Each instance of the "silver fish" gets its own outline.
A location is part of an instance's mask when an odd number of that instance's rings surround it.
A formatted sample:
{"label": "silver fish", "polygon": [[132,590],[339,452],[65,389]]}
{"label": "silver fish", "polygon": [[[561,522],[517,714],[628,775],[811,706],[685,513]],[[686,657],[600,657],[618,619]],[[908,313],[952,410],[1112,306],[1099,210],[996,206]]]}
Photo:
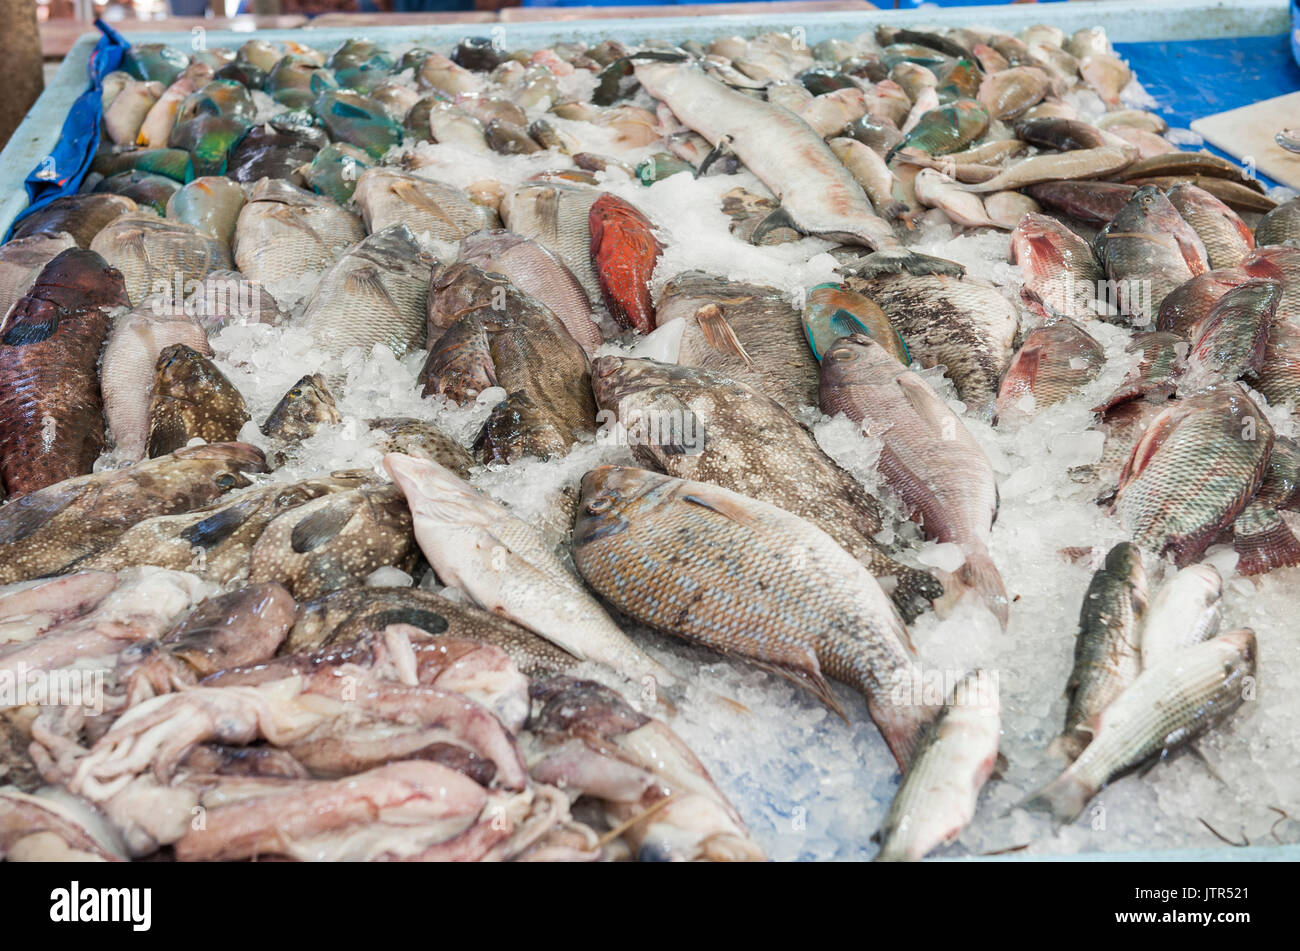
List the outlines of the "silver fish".
{"label": "silver fish", "polygon": [[427,233],[436,241],[454,242],[480,229],[496,227],[499,223],[495,212],[471,200],[462,189],[413,174],[386,167],[374,167],[363,172],[357,180],[354,197],[368,231],[375,234],[397,224],[406,224],[416,236]]}
{"label": "silver fish", "polygon": [[251,279],[265,285],[300,281],[302,276],[325,270],[366,234],[360,218],[329,199],[304,190],[282,180],[264,179],[253,187],[237,221],[232,252],[239,271]]}
{"label": "silver fish", "polygon": [[168,292],[176,285],[200,280],[213,270],[231,267],[230,251],[224,244],[210,235],[182,222],[162,219],[152,214],[141,212],[121,216],[110,223],[96,235],[90,247],[121,272],[132,304],[138,304],[151,293]]}

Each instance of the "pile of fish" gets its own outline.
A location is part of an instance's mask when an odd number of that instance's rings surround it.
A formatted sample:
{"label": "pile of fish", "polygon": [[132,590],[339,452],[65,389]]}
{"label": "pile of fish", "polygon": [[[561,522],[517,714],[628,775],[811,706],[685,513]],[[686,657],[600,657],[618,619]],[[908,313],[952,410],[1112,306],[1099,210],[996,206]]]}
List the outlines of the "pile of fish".
{"label": "pile of fish", "polygon": [[[1299,565],[1300,449],[1289,437],[1300,384],[1300,200],[1279,204],[1232,162],[1175,147],[1102,31],[882,28],[810,47],[785,34],[628,46],[614,40],[516,52],[473,38],[444,53],[349,40],[331,52],[252,39],[236,50],[137,45],[104,84],[102,141],[82,190],[24,214],[0,252],[0,784],[0,858],[218,860],[764,860],[774,845],[733,802],[747,767],[708,743],[714,725],[759,722],[744,676],[769,693],[787,682],[830,723],[873,722],[889,758],[871,761],[891,803],[876,815],[879,860],[919,860],[995,810],[1071,823],[1109,781],[1233,727],[1255,695],[1256,632],[1221,633],[1226,581]],[[1050,537],[1058,572],[1096,566],[1077,625],[1038,631],[1052,657],[1073,660],[1064,730],[1054,744],[1007,732],[1023,715],[1006,658],[944,650],[944,624],[992,638],[1016,636],[1037,593],[1000,555],[999,499],[1016,487],[997,444],[1082,405],[1096,452],[1067,473],[1109,527],[1097,535]],[[994,247],[1013,282],[988,280],[962,261],[972,246]],[[76,703],[55,688],[88,688]]]}

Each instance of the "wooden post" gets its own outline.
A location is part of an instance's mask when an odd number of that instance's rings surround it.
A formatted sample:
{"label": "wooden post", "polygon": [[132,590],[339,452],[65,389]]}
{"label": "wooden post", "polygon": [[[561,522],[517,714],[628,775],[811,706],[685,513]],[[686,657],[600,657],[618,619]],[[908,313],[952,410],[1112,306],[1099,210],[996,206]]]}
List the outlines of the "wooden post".
{"label": "wooden post", "polygon": [[7,141],[43,90],[43,61],[34,0],[0,0],[0,63],[5,64],[5,95],[0,97],[0,147]]}

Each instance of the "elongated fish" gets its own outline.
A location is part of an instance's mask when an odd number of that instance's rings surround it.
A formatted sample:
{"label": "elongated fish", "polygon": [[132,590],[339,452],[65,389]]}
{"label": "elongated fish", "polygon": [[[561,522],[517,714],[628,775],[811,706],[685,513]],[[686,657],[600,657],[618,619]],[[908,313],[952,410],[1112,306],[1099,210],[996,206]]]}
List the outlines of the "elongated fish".
{"label": "elongated fish", "polygon": [[938,713],[916,692],[922,676],[905,629],[891,602],[865,568],[816,526],[779,508],[703,482],[690,482],[639,469],[605,466],[586,473],[574,533],[574,561],[587,583],[615,607],[655,629],[757,662],[811,691],[832,709],[840,710],[825,677],[846,681],[865,696],[870,712],[900,766],[908,764],[925,725]]}
{"label": "elongated fish", "polygon": [[1223,582],[1218,570],[1211,565],[1195,564],[1183,568],[1161,586],[1150,599],[1141,630],[1140,652],[1143,669],[1153,667],[1180,651],[1217,635],[1221,624],[1223,608]]}
{"label": "elongated fish", "polygon": [[1058,748],[1070,759],[1077,757],[1091,737],[1086,725],[1135,680],[1142,668],[1139,642],[1148,600],[1147,581],[1139,550],[1130,543],[1122,542],[1110,550],[1103,565],[1094,575],[1084,596],[1075,643],[1073,668],[1067,682],[1066,693],[1069,699],[1064,732],[1057,742]]}
{"label": "elongated fish", "polygon": [[1094,738],[1066,771],[1025,803],[1031,809],[1047,809],[1059,823],[1072,822],[1084,809],[1088,801],[1109,782],[1153,758],[1174,753],[1228,719],[1251,694],[1256,666],[1256,638],[1250,629],[1241,629],[1187,648],[1144,670],[1137,679],[1088,726]]}
{"label": "elongated fish", "polygon": [[416,536],[422,550],[441,580],[462,590],[481,607],[514,620],[580,658],[602,664],[637,682],[648,676],[665,685],[674,680],[662,666],[631,641],[531,527],[449,471],[427,460],[391,453],[385,457],[385,467],[395,479],[414,515]]}
{"label": "elongated fish", "polygon": [[896,793],[877,836],[883,843],[875,861],[918,861],[937,846],[952,842],[974,816],[978,794],[995,768],[1002,724],[998,680],[984,671],[974,671],[955,685],[953,695],[928,729]]}
{"label": "elongated fish", "polygon": [[997,488],[991,465],[963,423],[919,376],[902,366],[870,337],[855,335],[838,341],[822,361],[820,406],[828,415],[844,414],[869,435],[882,437],[883,443],[878,469],[929,537],[959,545],[966,560],[954,576],[961,586],[977,591],[1004,627],[1009,616],[1006,589],[987,549],[997,508]]}

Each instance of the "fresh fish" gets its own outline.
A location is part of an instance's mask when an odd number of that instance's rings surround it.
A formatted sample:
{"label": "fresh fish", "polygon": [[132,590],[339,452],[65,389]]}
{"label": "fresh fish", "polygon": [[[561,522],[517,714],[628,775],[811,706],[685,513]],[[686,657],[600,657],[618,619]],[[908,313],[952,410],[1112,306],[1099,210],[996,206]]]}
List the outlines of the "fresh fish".
{"label": "fresh fish", "polygon": [[1012,232],[1026,215],[1035,215],[1041,213],[1042,208],[1036,201],[1028,196],[1016,191],[1006,191],[989,194],[984,199],[984,206],[989,219],[995,226]]}
{"label": "fresh fish", "polygon": [[884,155],[887,162],[903,148],[917,149],[929,155],[945,155],[963,150],[982,137],[988,128],[989,114],[979,103],[969,100],[961,100],[933,110],[921,116],[914,127]]}
{"label": "fresh fish", "polygon": [[1291,199],[1264,215],[1255,227],[1254,242],[1260,246],[1273,245],[1283,245],[1293,247],[1300,247],[1300,199]]}
{"label": "fresh fish", "polygon": [[461,243],[460,259],[485,271],[503,274],[521,291],[532,296],[550,309],[590,357],[603,341],[585,290],[573,273],[557,255],[536,241],[505,231],[480,232],[464,237]]}
{"label": "fresh fish", "polygon": [[1094,575],[1084,596],[1075,643],[1073,667],[1066,688],[1068,700],[1064,731],[1054,745],[1071,760],[1076,758],[1091,738],[1088,725],[1137,678],[1142,668],[1139,642],[1148,601],[1147,579],[1140,552],[1130,543],[1122,542],[1110,550],[1103,565]]}
{"label": "fresh fish", "polygon": [[214,270],[202,279],[184,301],[184,312],[193,318],[211,335],[229,326],[256,323],[279,325],[286,317],[278,303],[264,287],[236,271]]}
{"label": "fresh fish", "polygon": [[1229,383],[1177,401],[1153,420],[1135,447],[1121,478],[1114,508],[1137,545],[1160,555],[1171,554],[1180,568],[1196,560],[1241,511],[1262,483],[1274,440],[1274,429],[1238,384]]}
{"label": "fresh fish", "polygon": [[153,459],[185,447],[191,439],[199,438],[209,443],[236,441],[243,426],[250,418],[243,397],[210,359],[182,342],[164,347],[157,360],[153,391],[149,407],[148,456]]}
{"label": "fresh fish", "polygon": [[664,361],[706,369],[749,385],[794,414],[817,402],[817,361],[808,347],[799,310],[792,305],[788,294],[774,287],[731,281],[698,271],[678,273],[661,291],[656,314],[660,329],[656,334],[677,334],[678,346]]}
{"label": "fresh fish", "polygon": [[1252,280],[1252,275],[1240,268],[1210,270],[1198,275],[1179,286],[1169,293],[1162,302],[1157,315],[1157,329],[1187,337],[1191,328],[1203,320],[1218,301],[1230,290]]}
{"label": "fresh fish", "polygon": [[296,127],[273,124],[273,122],[253,126],[239,139],[230,152],[225,173],[233,182],[252,183],[265,178],[291,179],[299,168],[312,162],[320,150],[329,141],[324,133],[314,126]]}
{"label": "fresh fish", "polygon": [[1068,399],[1099,374],[1105,363],[1104,349],[1092,336],[1072,321],[1063,319],[1039,327],[1030,332],[1015,355],[1002,381],[997,398],[997,416],[999,423],[1025,418],[1046,407]]}
{"label": "fresh fish", "polygon": [[1169,189],[1167,195],[1170,202],[1201,239],[1204,246],[1209,267],[1214,269],[1236,267],[1254,249],[1255,239],[1250,229],[1232,209],[1211,194],[1193,185],[1181,184]]}
{"label": "fresh fish", "polygon": [[896,220],[905,216],[909,210],[907,204],[898,198],[896,190],[901,188],[892,172],[878,153],[854,138],[832,138],[828,144],[835,155],[845,166],[867,194],[876,213],[887,220]]}
{"label": "fresh fish", "polygon": [[67,479],[88,473],[104,445],[104,422],[96,370],[108,327],[110,309],[128,305],[121,275],[93,251],[71,248],[60,252],[42,269],[29,291],[13,306],[0,339],[0,482],[12,500]]}
{"label": "fresh fish", "polygon": [[289,54],[280,58],[269,67],[265,67],[268,73],[264,88],[275,101],[293,110],[310,110],[320,93],[337,87],[337,82],[330,71],[323,68],[323,64],[311,61],[302,55]]}
{"label": "fresh fish", "polygon": [[1132,79],[1132,73],[1128,66],[1116,56],[1104,53],[1097,53],[1080,58],[1079,71],[1087,85],[1096,91],[1109,108],[1117,107],[1121,104],[1120,94]]}
{"label": "fresh fish", "polygon": [[219,176],[205,176],[189,182],[167,201],[166,218],[194,227],[228,247],[233,239],[237,221],[245,199],[244,188],[229,179]]}
{"label": "fresh fish", "polygon": [[450,470],[463,479],[468,479],[471,470],[476,464],[474,458],[455,440],[426,421],[408,417],[391,417],[370,420],[366,423],[372,430],[382,433],[386,451],[399,453],[434,462]]}
{"label": "fresh fish", "polygon": [[364,171],[357,180],[354,196],[368,231],[372,234],[399,224],[406,224],[416,236],[427,233],[436,241],[455,242],[480,229],[496,227],[499,223],[495,214],[489,209],[471,200],[462,189],[386,167],[375,167]]}
{"label": "fresh fish", "polygon": [[1068,317],[1085,323],[1097,315],[1097,292],[1105,276],[1086,241],[1054,218],[1038,214],[1029,214],[1019,221],[1011,235],[1011,260],[1021,266],[1024,279],[1021,296],[1029,306],[1047,318]]}
{"label": "fresh fish", "polygon": [[650,281],[662,250],[651,223],[638,209],[614,195],[605,193],[592,204],[589,214],[592,264],[599,278],[601,293],[608,310],[620,326],[647,333],[655,326],[654,307],[650,291]]}
{"label": "fresh fish", "polygon": [[191,60],[188,55],[175,47],[162,43],[131,44],[123,59],[123,68],[135,78],[157,82],[165,86],[175,81],[176,77],[191,64]]}
{"label": "fresh fish", "polygon": [[166,148],[114,150],[101,149],[92,160],[91,171],[108,177],[127,171],[145,172],[163,176],[181,183],[189,182],[194,176],[193,160],[189,153],[183,150]]}
{"label": "fresh fish", "polygon": [[136,211],[138,207],[132,199],[120,195],[97,193],[86,193],[59,197],[45,205],[20,217],[14,225],[10,243],[17,239],[41,234],[53,237],[65,232],[73,237],[78,247],[87,248],[98,232],[117,217]]}
{"label": "fresh fish", "polygon": [[1143,186],[1098,235],[1093,246],[1109,278],[1121,290],[1120,313],[1136,327],[1144,328],[1152,325],[1165,297],[1184,282],[1209,269],[1204,244],[1164,195],[1154,187]]}
{"label": "fresh fish", "polygon": [[638,861],[765,861],[765,857],[737,812],[687,745],[666,725],[635,710],[617,692],[596,682],[558,676],[533,685],[531,695],[542,704],[533,724],[535,755],[531,757],[530,774],[535,779],[598,802],[606,822],[614,829],[623,829],[627,845]]}
{"label": "fresh fish", "polygon": [[1087,181],[1051,181],[1028,186],[1025,191],[1044,206],[1074,217],[1085,223],[1098,226],[1106,225],[1120,212],[1136,192],[1137,186],[1118,183]]}
{"label": "fresh fish", "polygon": [[1270,405],[1277,406],[1285,404],[1300,405],[1300,327],[1282,320],[1275,319],[1266,344],[1264,359],[1253,385],[1268,401]]}
{"label": "fresh fish", "polygon": [[1298,479],[1300,475],[1300,448],[1292,440],[1277,435],[1269,460],[1267,471],[1258,491],[1233,522],[1233,546],[1238,556],[1237,571],[1244,576],[1260,574],[1280,567],[1300,564],[1300,544],[1291,527],[1281,515],[1279,510],[1295,508]]}
{"label": "fresh fish", "polygon": [[418,552],[412,532],[412,516],[396,486],[379,485],[331,493],[290,509],[272,520],[251,548],[249,581],[279,581],[301,602],[342,588],[360,584],[380,567],[393,566],[408,573],[413,569]]}
{"label": "fresh fish", "polygon": [[1209,564],[1194,564],[1183,568],[1161,586],[1150,599],[1141,630],[1141,659],[1143,669],[1155,667],[1182,650],[1216,636],[1219,632],[1223,609],[1222,599],[1223,585],[1219,571]]}
{"label": "fresh fish", "polygon": [[990,118],[1000,120],[1008,120],[1021,115],[1031,107],[1043,99],[1050,89],[1050,78],[1044,70],[1031,66],[1017,66],[986,76],[979,87],[978,99]]}
{"label": "fresh fish", "polygon": [[316,335],[317,342],[332,354],[356,345],[366,353],[381,343],[399,356],[426,346],[425,306],[430,280],[437,262],[421,249],[409,227],[398,223],[367,237],[345,253],[327,270],[307,300],[301,325]]}
{"label": "fresh fish", "polygon": [[1014,125],[1015,136],[1023,141],[1039,147],[1064,152],[1105,147],[1111,142],[1097,127],[1078,120],[1049,117],[1023,119]]}
{"label": "fresh fish", "polygon": [[426,124],[431,138],[435,143],[454,144],[470,151],[491,154],[491,148],[488,144],[485,130],[481,122],[452,102],[436,101],[429,104]]}
{"label": "fresh fish", "polygon": [[1115,778],[1155,758],[1162,758],[1177,752],[1229,718],[1251,694],[1256,665],[1256,638],[1250,629],[1241,629],[1187,648],[1144,670],[1122,695],[1088,725],[1094,738],[1069,768],[1025,804],[1030,808],[1045,808],[1059,823],[1074,821],[1101,788]]}
{"label": "fresh fish", "polygon": [[36,492],[0,508],[0,545],[5,555],[0,561],[0,583],[10,583],[55,572],[76,560],[112,544],[129,526],[151,516],[192,510],[209,502],[230,489],[250,485],[243,472],[265,472],[265,461],[260,451],[244,443],[189,447],[161,459],[143,461],[134,466],[74,478]]}
{"label": "fresh fish", "polygon": [[873,540],[884,525],[880,504],[821,450],[810,434],[783,408],[750,387],[707,370],[661,364],[653,361],[604,356],[593,363],[593,390],[605,421],[619,420],[628,430],[633,455],[640,463],[677,478],[709,483],[784,509],[817,526],[862,563],[893,597],[905,619],[915,618],[943,589],[929,573],[898,563]]}
{"label": "fresh fish", "polygon": [[1242,261],[1240,268],[1252,277],[1275,280],[1281,283],[1283,294],[1277,309],[1277,322],[1287,322],[1300,326],[1300,249],[1276,246],[1258,248]]}
{"label": "fresh fish", "polygon": [[803,323],[805,334],[812,351],[819,361],[834,342],[840,338],[856,333],[866,334],[879,342],[905,367],[911,364],[911,356],[906,344],[877,304],[869,298],[838,284],[827,283],[814,286],[807,293],[804,306]]}
{"label": "fresh fish", "polygon": [[172,345],[181,344],[204,356],[212,356],[207,336],[200,324],[185,313],[176,313],[164,297],[149,297],[133,310],[114,317],[103,353],[99,376],[105,416],[117,456],[126,461],[134,463],[145,456],[150,426],[150,407],[158,361],[163,350]]}
{"label": "fresh fish", "polygon": [[916,275],[905,272],[885,273],[868,280],[850,277],[845,284],[876,301],[906,342],[912,359],[927,367],[944,366],[962,399],[980,411],[990,409],[997,396],[999,383],[1011,361],[1018,320],[1014,307],[991,283],[975,278],[933,274]]}
{"label": "fresh fish", "polygon": [[422,551],[442,581],[461,590],[480,606],[524,626],[581,659],[603,664],[636,682],[647,676],[665,686],[674,681],[665,669],[631,641],[533,529],[486,496],[436,463],[398,454],[385,456],[385,467],[398,484],[415,518],[415,531]]}
{"label": "fresh fish", "polygon": [[321,424],[336,424],[343,421],[333,396],[329,391],[321,374],[310,374],[301,378],[282,398],[260,429],[263,435],[287,441],[300,441],[313,435]]}
{"label": "fresh fish", "polygon": [[202,110],[191,118],[178,122],[169,136],[168,146],[190,152],[195,174],[200,176],[225,175],[228,171],[230,154],[239,141],[243,139],[251,127],[251,120],[240,116],[222,114]]}
{"label": "fresh fish", "polygon": [[213,69],[196,63],[185,70],[170,84],[152,106],[140,126],[134,143],[146,147],[158,148],[166,146],[183,102],[206,85],[213,77]]}
{"label": "fresh fish", "polygon": [[838,713],[839,706],[825,677],[844,680],[866,696],[869,710],[900,766],[909,762],[923,729],[937,712],[914,695],[921,673],[901,621],[886,595],[864,567],[815,526],[779,508],[706,483],[685,481],[637,469],[606,466],[588,472],[583,480],[581,506],[574,526],[573,559],[588,585],[618,609],[652,628],[751,660],[808,689]]}
{"label": "fresh fish", "polygon": [[962,587],[976,590],[1005,628],[1008,617],[1008,599],[1002,579],[987,550],[998,502],[996,482],[991,465],[963,423],[919,376],[902,366],[869,336],[853,335],[838,342],[827,353],[821,364],[820,407],[831,416],[843,413],[869,436],[886,435],[877,467],[887,484],[900,495],[909,514],[931,539],[958,545],[966,559],[954,577]]}
{"label": "fresh fish", "polygon": [[160,515],[138,521],[105,548],[68,567],[117,571],[146,564],[191,572],[208,581],[223,585],[249,574],[251,550],[272,520],[289,510],[323,496],[355,487],[355,480],[325,479],[296,483],[276,483],[257,487],[190,512]]}
{"label": "fresh fish", "polygon": [[341,646],[375,634],[381,634],[391,624],[410,625],[433,635],[467,639],[497,647],[505,651],[523,674],[530,677],[567,671],[580,664],[577,658],[530,631],[494,613],[418,588],[379,587],[367,586],[341,589],[300,605],[294,625],[281,649],[281,654],[293,654],[320,647]]}
{"label": "fresh fish", "polygon": [[163,216],[168,199],[181,187],[179,182],[167,176],[145,171],[132,170],[116,173],[100,180],[93,186],[92,193],[103,194],[115,194],[134,201],[142,212],[152,211],[158,216]]}
{"label": "fresh fish", "polygon": [[679,120],[717,146],[723,140],[741,160],[783,202],[776,222],[788,220],[802,231],[879,250],[900,247],[888,223],[877,217],[861,187],[820,137],[809,126],[785,110],[734,91],[693,66],[664,63],[640,63],[635,68],[637,79],[652,96],[668,104]]}
{"label": "fresh fish", "polygon": [[339,205],[345,204],[352,198],[360,175],[371,166],[367,155],[363,151],[345,143],[332,143],[320,149],[309,163],[298,170],[306,184],[317,193],[323,195]]}
{"label": "fresh fish", "polygon": [[[583,433],[592,431],[596,409],[590,391],[589,363],[584,351],[550,309],[512,285],[501,275],[486,274],[474,265],[461,263],[450,268],[432,283],[428,299],[429,335],[447,326],[433,347],[421,375],[425,395],[442,393],[460,398],[487,382],[504,388],[508,399],[497,407],[487,426],[490,432],[508,436],[504,444],[493,441],[494,455],[510,458],[525,454],[560,455]],[[463,353],[460,346],[462,331],[473,331]],[[516,425],[514,419],[525,406],[526,410]]]}
{"label": "fresh fish", "polygon": [[990,227],[994,225],[988,214],[980,197],[960,189],[951,177],[932,169],[921,169],[913,180],[913,192],[923,206],[941,209],[953,224],[967,228]]}
{"label": "fresh fish", "polygon": [[141,212],[118,217],[99,232],[91,243],[90,249],[102,256],[107,263],[121,272],[130,304],[138,304],[151,294],[168,291],[178,283],[183,287],[187,282],[200,280],[213,270],[231,267],[230,251],[224,243],[192,226],[181,222],[163,219]]}
{"label": "fresh fish", "polygon": [[1179,394],[1189,394],[1218,383],[1255,377],[1263,364],[1270,331],[1282,292],[1277,281],[1251,280],[1225,293],[1213,307],[1205,318],[1188,328],[1191,347],[1187,356],[1187,370],[1178,383]]}
{"label": "fresh fish", "polygon": [[1100,27],[1079,29],[1064,43],[1065,49],[1079,60],[1088,56],[1110,54],[1111,48],[1104,29]]}
{"label": "fresh fish", "polygon": [[[982,183],[962,185],[966,190],[976,192],[1015,190],[1044,183],[1075,179],[1089,179],[1107,176],[1126,168],[1132,163],[1137,150],[1125,144],[1053,154],[1044,154],[1025,159],[1009,167],[994,177]],[[1039,195],[1031,192],[1036,199],[1043,200]]]}
{"label": "fresh fish", "polygon": [[1093,409],[1094,412],[1105,413],[1124,403],[1139,399],[1159,401],[1174,395],[1178,378],[1186,369],[1187,343],[1179,335],[1168,332],[1135,333],[1125,352],[1129,354],[1141,354],[1137,364],[1131,369],[1115,392]]}
{"label": "fresh fish", "polygon": [[[1186,175],[1174,175],[1125,178],[1126,183],[1138,186],[1149,185],[1165,191],[1179,185],[1195,186],[1217,198],[1235,211],[1244,212],[1266,213],[1277,207],[1277,202],[1263,193],[1257,181],[1250,179],[1225,178],[1214,175]],[[1179,151],[1178,156],[1184,156],[1190,153]],[[1156,158],[1167,158],[1162,155]]]}
{"label": "fresh fish", "polygon": [[591,258],[590,209],[602,193],[596,188],[573,183],[540,182],[523,184],[507,192],[500,209],[507,228],[512,232],[534,240],[559,256],[583,286],[592,302],[601,300],[600,282]]}
{"label": "fresh fish", "polygon": [[389,117],[381,104],[350,90],[342,89],[325,89],[317,97],[311,109],[322,122],[332,140],[347,143],[361,148],[375,161],[381,160],[390,148],[402,142],[402,128]]}
{"label": "fresh fish", "polygon": [[43,269],[61,252],[78,246],[72,236],[66,233],[51,235],[37,233],[24,238],[16,238],[0,246],[0,336],[3,332],[7,316],[15,304],[30,290]]}
{"label": "fresh fish", "polygon": [[103,114],[104,131],[115,145],[125,146],[134,144],[146,118],[165,90],[164,84],[156,82],[134,81],[126,84],[118,94],[106,107]]}
{"label": "fresh fish", "polygon": [[254,186],[238,218],[232,252],[238,270],[251,279],[274,289],[279,282],[300,281],[302,276],[323,271],[366,235],[359,217],[345,210],[333,201],[298,188],[284,181],[267,179]]}
{"label": "fresh fish", "polygon": [[1096,120],[1097,127],[1102,129],[1113,130],[1127,127],[1140,129],[1156,134],[1162,134],[1168,131],[1169,127],[1167,122],[1157,114],[1143,110],[1131,109],[1121,109],[1108,112]]}
{"label": "fresh fish", "polygon": [[953,841],[974,816],[979,793],[993,772],[997,761],[1001,727],[1001,707],[997,680],[983,671],[974,671],[955,684],[953,695],[927,730],[896,793],[876,838],[883,843],[875,861],[918,861],[935,848]]}

